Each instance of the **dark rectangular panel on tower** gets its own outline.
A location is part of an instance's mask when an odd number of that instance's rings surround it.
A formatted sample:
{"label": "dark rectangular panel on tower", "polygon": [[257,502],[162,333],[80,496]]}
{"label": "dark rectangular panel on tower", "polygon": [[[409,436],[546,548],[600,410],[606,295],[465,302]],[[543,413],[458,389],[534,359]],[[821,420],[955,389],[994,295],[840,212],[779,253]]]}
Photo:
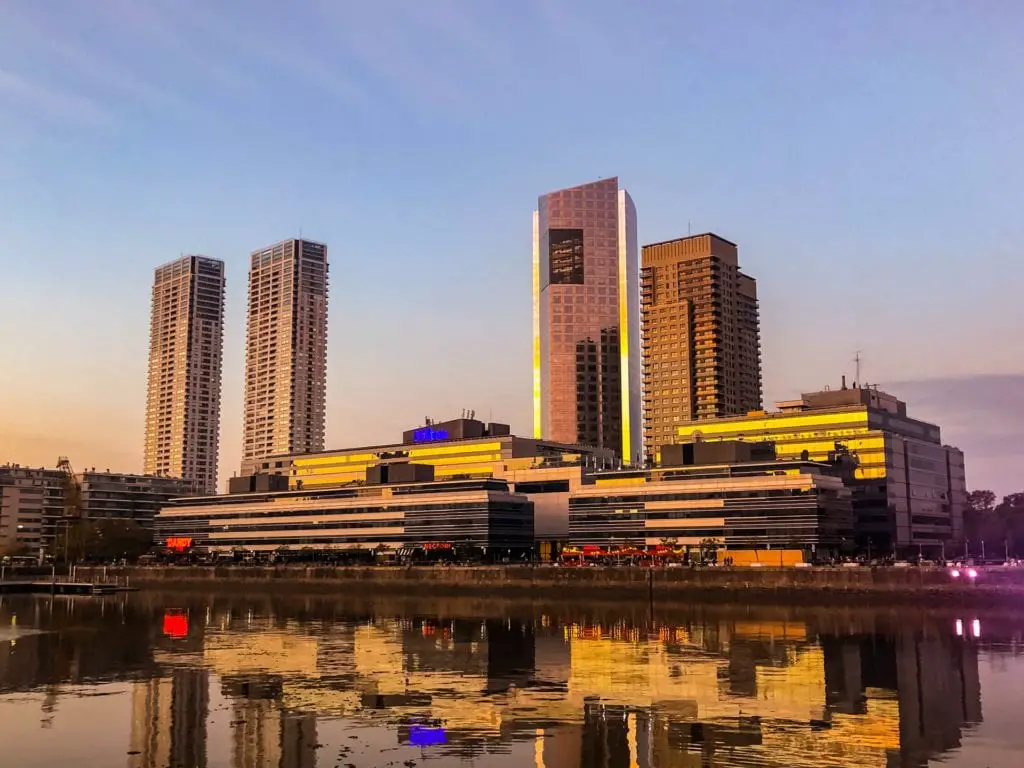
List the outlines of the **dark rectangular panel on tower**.
{"label": "dark rectangular panel on tower", "polygon": [[567,284],[580,285],[584,284],[584,258],[583,229],[549,229],[549,258],[550,268],[549,283],[554,284]]}

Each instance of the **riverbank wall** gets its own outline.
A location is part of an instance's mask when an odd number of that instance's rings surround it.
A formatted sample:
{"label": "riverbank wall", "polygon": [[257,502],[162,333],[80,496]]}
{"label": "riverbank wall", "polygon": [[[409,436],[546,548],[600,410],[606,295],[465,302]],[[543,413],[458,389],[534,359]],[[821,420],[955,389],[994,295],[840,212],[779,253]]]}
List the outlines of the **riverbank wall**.
{"label": "riverbank wall", "polygon": [[141,589],[187,589],[259,591],[284,589],[352,594],[386,593],[405,595],[457,595],[532,596],[540,598],[627,599],[661,602],[731,602],[828,605],[832,603],[893,603],[970,605],[1018,603],[1024,609],[1024,569],[997,568],[982,571],[976,580],[952,578],[947,568],[633,568],[626,567],[576,568],[512,566],[470,567],[326,567],[293,565],[272,567],[222,566],[157,567],[76,569],[79,579],[104,576]]}

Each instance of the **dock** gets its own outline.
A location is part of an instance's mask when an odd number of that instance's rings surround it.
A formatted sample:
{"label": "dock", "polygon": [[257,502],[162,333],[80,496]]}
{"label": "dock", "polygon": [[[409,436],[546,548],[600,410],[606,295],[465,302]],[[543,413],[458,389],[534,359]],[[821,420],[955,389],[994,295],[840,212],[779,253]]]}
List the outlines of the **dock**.
{"label": "dock", "polygon": [[108,595],[128,589],[115,583],[100,583],[69,581],[6,581],[0,581],[0,594],[46,594],[69,595]]}

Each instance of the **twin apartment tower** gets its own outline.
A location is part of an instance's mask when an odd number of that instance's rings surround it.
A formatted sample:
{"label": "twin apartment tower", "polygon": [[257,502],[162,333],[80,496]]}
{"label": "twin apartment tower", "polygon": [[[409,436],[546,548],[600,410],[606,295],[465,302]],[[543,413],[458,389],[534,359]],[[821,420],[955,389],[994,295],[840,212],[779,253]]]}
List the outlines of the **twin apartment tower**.
{"label": "twin apartment tower", "polygon": [[[252,253],[250,258],[243,439],[243,468],[251,467],[258,458],[277,453],[323,451],[325,433],[327,309],[328,270],[326,245],[295,238]],[[144,459],[144,473],[193,479],[201,492],[216,494],[217,478],[225,282],[224,262],[199,256],[186,256],[156,269],[153,288]]]}
{"label": "twin apartment tower", "polygon": [[[636,211],[630,196],[612,178],[540,196],[533,224],[533,431],[536,438],[611,448],[630,464],[653,460],[660,446],[674,441],[675,427],[684,421],[739,414],[762,408],[758,307],[755,281],[739,271],[736,245],[709,233],[645,246],[638,259]],[[242,471],[248,472],[265,456],[324,450],[325,432],[328,265],[326,245],[294,238],[250,254]],[[144,466],[145,473],[193,479],[204,493],[216,493],[225,282],[223,261],[187,255],[156,270],[153,287]]]}

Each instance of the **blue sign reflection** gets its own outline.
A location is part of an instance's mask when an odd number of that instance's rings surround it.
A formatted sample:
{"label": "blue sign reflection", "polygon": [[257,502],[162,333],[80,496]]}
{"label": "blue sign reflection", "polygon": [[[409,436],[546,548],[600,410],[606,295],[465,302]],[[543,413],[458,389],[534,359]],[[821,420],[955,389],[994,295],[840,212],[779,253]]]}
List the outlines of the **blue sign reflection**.
{"label": "blue sign reflection", "polygon": [[447,743],[446,735],[444,729],[439,727],[410,726],[409,740],[412,745],[423,747]]}

